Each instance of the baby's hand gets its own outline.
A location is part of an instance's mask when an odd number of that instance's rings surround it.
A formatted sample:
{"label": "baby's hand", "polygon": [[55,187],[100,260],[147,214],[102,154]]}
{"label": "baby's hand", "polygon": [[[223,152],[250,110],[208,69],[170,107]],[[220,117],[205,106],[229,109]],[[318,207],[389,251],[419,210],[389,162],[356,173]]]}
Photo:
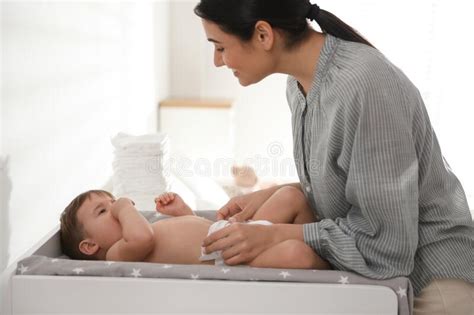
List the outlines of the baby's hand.
{"label": "baby's hand", "polygon": [[155,198],[156,210],[161,213],[167,215],[174,216],[193,215],[194,213],[178,194],[171,192],[166,192]]}
{"label": "baby's hand", "polygon": [[110,210],[113,216],[114,216],[117,220],[119,216],[119,212],[120,212],[127,208],[133,209],[136,211],[135,207],[134,206],[135,204],[131,199],[127,198],[119,198],[112,204]]}

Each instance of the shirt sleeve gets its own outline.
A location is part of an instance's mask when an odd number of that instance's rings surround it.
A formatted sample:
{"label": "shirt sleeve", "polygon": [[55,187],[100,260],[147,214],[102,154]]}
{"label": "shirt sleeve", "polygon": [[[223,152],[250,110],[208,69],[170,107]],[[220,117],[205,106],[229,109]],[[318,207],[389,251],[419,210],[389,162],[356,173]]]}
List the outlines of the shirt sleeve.
{"label": "shirt sleeve", "polygon": [[344,138],[351,141],[350,161],[345,190],[345,197],[351,206],[346,216],[333,219],[326,219],[303,226],[305,242],[331,263],[337,269],[354,271],[369,278],[380,279],[409,275],[414,268],[414,258],[418,241],[418,161],[412,131],[412,115],[407,97],[403,89],[396,83],[373,78],[361,85],[349,86],[345,89],[345,99],[339,100],[349,104],[350,120],[354,121],[353,126],[346,129]]}

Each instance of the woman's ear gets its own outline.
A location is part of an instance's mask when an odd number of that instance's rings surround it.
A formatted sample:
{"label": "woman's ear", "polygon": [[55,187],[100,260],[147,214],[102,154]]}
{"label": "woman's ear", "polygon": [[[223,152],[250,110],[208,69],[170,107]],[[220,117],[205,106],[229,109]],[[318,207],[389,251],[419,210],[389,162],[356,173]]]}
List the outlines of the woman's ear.
{"label": "woman's ear", "polygon": [[275,36],[274,30],[273,29],[269,23],[265,21],[258,21],[255,25],[255,27],[254,38],[257,44],[262,46],[261,47],[265,50],[269,50],[273,47]]}
{"label": "woman's ear", "polygon": [[84,254],[90,256],[96,254],[100,248],[98,244],[92,240],[90,239],[84,239],[86,240],[82,240],[79,244],[79,250]]}

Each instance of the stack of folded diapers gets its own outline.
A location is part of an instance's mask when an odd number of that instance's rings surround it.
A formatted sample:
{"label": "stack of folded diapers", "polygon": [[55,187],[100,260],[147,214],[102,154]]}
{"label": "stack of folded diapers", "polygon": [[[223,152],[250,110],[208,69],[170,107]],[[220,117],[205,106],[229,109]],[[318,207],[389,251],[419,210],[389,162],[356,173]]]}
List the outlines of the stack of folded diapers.
{"label": "stack of folded diapers", "polygon": [[138,210],[152,210],[155,208],[154,201],[154,197],[170,189],[169,174],[170,170],[169,163],[169,140],[167,135],[163,133],[150,134],[139,136],[133,136],[119,132],[112,140],[112,144],[115,148],[113,166],[113,194],[118,197],[127,197],[133,199]]}

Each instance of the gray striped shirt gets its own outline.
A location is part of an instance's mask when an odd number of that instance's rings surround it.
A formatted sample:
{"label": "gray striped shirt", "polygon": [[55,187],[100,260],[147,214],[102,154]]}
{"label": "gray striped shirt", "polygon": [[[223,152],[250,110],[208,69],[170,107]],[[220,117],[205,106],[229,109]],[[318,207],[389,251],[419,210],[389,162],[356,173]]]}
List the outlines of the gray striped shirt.
{"label": "gray striped shirt", "polygon": [[377,50],[365,45],[346,41],[327,35],[319,60],[312,86],[306,97],[301,91],[295,78],[288,77],[287,98],[292,114],[295,162],[302,187],[311,206],[321,221],[303,225],[305,242],[337,269],[352,271],[373,279],[385,279],[400,276],[408,276],[412,282],[416,296],[433,278],[459,278],[474,282],[473,257],[474,227],[462,187],[443,158],[438,142],[419,92],[406,76]]}

